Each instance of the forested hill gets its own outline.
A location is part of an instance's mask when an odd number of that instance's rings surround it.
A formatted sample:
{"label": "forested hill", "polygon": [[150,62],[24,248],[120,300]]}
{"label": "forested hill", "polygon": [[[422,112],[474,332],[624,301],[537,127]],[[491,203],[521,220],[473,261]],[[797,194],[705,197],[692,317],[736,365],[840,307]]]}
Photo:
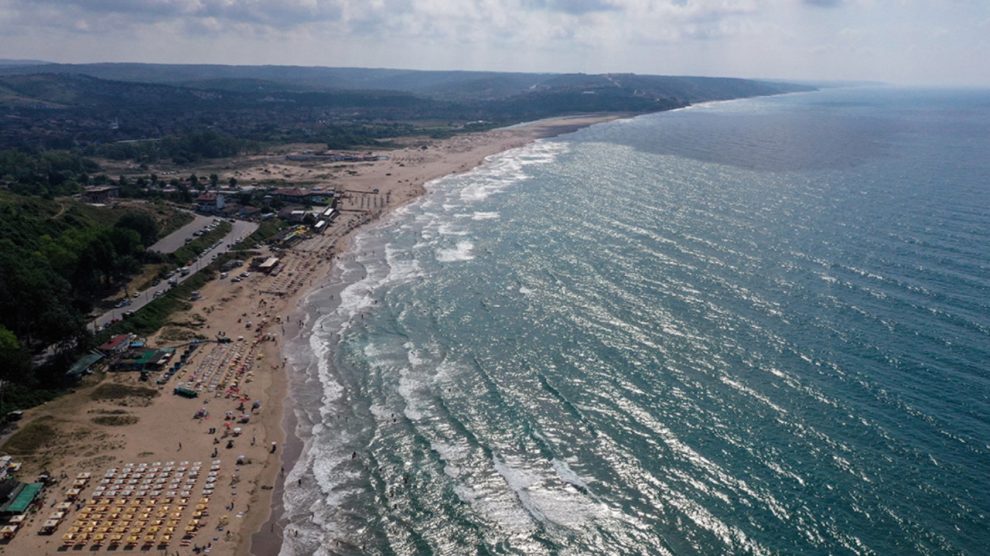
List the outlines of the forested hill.
{"label": "forested hill", "polygon": [[90,206],[68,197],[51,199],[17,194],[0,189],[0,380],[28,397],[18,402],[10,399],[11,389],[6,390],[8,404],[33,403],[35,390],[59,386],[64,374],[64,367],[31,371],[31,355],[49,345],[71,346],[84,344],[88,334],[84,326],[94,301],[114,291],[145,262],[145,248],[158,239],[157,207],[150,205],[140,209],[122,210]]}
{"label": "forested hill", "polygon": [[698,102],[808,90],[807,86],[728,78],[647,76],[628,74],[536,74],[249,66],[180,66],[136,64],[45,65],[0,67],[0,148],[86,148],[125,141],[159,139],[210,130],[245,141],[266,142],[323,142],[334,148],[373,145],[387,138],[407,135],[455,132],[480,121],[487,127],[574,113],[603,112],[644,113],[671,109]]}
{"label": "forested hill", "polygon": [[466,100],[495,100],[528,93],[576,89],[624,88],[637,91],[641,94],[690,102],[771,94],[811,89],[805,86],[747,79],[623,74],[588,75],[584,74],[522,73],[467,71],[431,71],[388,69],[275,66],[187,65],[122,63],[101,63],[97,64],[47,64],[0,67],[0,74],[30,74],[34,73],[81,74],[108,80],[168,84],[210,89],[233,90],[246,92],[354,90],[379,90],[398,91],[439,98]]}

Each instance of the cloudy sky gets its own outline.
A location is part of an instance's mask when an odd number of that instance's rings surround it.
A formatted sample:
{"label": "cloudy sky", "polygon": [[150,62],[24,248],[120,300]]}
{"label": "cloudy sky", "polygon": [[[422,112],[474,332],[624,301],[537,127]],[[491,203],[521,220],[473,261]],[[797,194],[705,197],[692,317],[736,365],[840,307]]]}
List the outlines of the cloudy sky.
{"label": "cloudy sky", "polygon": [[623,72],[819,79],[864,79],[913,84],[954,85],[990,85],[990,0],[0,0],[0,58],[28,58],[67,62],[122,61],[189,63],[270,64],[446,69],[583,72]]}

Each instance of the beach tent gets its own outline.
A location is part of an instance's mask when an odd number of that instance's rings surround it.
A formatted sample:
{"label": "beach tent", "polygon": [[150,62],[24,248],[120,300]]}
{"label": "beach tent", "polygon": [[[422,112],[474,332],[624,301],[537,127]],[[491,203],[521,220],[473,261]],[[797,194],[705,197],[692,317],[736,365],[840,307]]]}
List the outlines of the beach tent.
{"label": "beach tent", "polygon": [[178,386],[173,391],[175,395],[177,395],[188,398],[194,398],[198,397],[198,392],[190,388],[182,386]]}

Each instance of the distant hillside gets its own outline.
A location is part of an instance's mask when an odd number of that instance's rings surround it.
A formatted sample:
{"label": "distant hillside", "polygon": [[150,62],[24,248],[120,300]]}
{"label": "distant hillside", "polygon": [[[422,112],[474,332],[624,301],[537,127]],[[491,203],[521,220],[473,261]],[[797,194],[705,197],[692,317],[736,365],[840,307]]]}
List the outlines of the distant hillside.
{"label": "distant hillside", "polygon": [[39,60],[21,59],[8,59],[0,58],[0,66],[37,66],[50,63],[43,61]]}
{"label": "distant hillside", "polygon": [[[370,123],[386,127],[378,133],[380,137],[403,135],[394,122],[428,118],[453,119],[476,118],[476,113],[469,109],[457,111],[444,102],[393,91],[322,90],[318,91],[267,90],[243,82],[234,90],[204,89],[155,83],[114,81],[78,74],[45,73],[0,75],[0,116],[5,123],[0,128],[0,147],[71,148],[136,139],[155,139],[209,130],[261,141],[301,141],[326,142],[338,134],[338,126],[365,126]],[[357,143],[369,144],[369,134],[359,130],[360,139],[341,142],[342,148]]]}
{"label": "distant hillside", "polygon": [[200,88],[247,91],[352,90],[392,90],[440,98],[464,100],[486,100],[503,98],[535,91],[562,88],[577,88],[628,87],[659,97],[676,98],[690,101],[772,94],[796,90],[810,90],[811,87],[742,79],[622,74],[603,75],[458,71],[428,71],[387,69],[273,66],[184,65],[116,63],[95,64],[47,64],[39,66],[0,67],[0,74],[54,73],[61,74],[82,74],[109,80],[180,85]]}
{"label": "distant hillside", "polygon": [[[412,135],[441,135],[460,131],[466,122],[484,121],[488,127],[560,115],[591,112],[644,113],[671,109],[702,101],[727,99],[812,89],[806,86],[743,79],[621,74],[542,74],[273,66],[171,65],[140,64],[47,64],[0,67],[0,148],[19,147],[73,149],[129,141],[176,137],[208,130],[230,136],[237,141],[272,142],[319,142],[335,148],[371,146],[392,137]],[[147,158],[155,149],[114,149],[114,156]]]}

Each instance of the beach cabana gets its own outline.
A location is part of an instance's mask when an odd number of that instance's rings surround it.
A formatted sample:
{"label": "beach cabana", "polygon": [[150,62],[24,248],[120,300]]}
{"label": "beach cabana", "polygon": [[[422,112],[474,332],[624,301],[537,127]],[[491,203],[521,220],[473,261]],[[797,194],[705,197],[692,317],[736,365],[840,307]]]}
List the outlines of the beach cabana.
{"label": "beach cabana", "polygon": [[54,533],[58,526],[61,520],[55,519],[49,519],[45,521],[40,529],[41,534],[49,535]]}

